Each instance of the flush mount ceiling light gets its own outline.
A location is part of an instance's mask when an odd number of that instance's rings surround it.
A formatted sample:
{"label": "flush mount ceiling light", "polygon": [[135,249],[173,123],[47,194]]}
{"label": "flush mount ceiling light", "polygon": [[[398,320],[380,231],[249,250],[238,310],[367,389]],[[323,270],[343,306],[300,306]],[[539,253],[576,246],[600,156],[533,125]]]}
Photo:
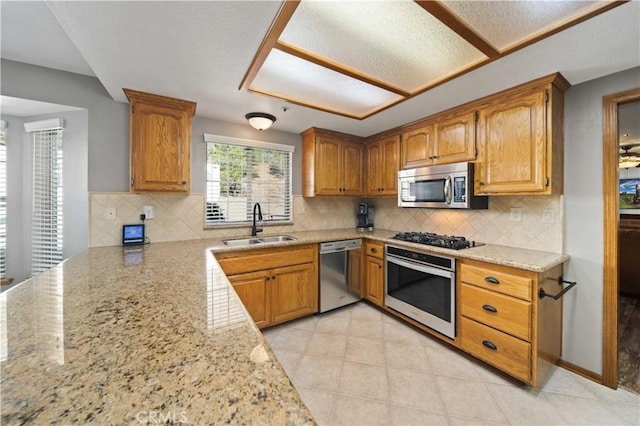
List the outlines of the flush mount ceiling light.
{"label": "flush mount ceiling light", "polygon": [[640,165],[640,153],[630,152],[629,151],[634,148],[640,146],[640,144],[631,144],[625,145],[620,147],[623,152],[619,154],[619,168],[632,168],[636,167]]}
{"label": "flush mount ceiling light", "polygon": [[464,74],[624,3],[620,1],[597,0],[593,1],[558,0],[554,1],[515,1],[511,2],[483,0],[471,1],[444,0],[440,1],[388,1],[329,2],[300,0],[285,0],[245,74],[239,88],[338,115],[362,120]]}
{"label": "flush mount ceiling light", "polygon": [[276,117],[272,115],[265,113],[257,112],[253,112],[245,115],[245,117],[248,121],[251,126],[258,130],[265,130],[272,126],[272,124],[276,121]]}

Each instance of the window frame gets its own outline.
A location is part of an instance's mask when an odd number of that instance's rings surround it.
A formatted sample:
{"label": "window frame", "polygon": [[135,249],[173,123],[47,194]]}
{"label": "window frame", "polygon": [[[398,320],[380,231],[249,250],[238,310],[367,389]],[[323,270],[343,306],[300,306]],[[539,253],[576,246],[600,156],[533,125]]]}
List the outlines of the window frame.
{"label": "window frame", "polygon": [[284,202],[289,205],[288,214],[288,218],[275,220],[263,219],[262,226],[288,225],[293,224],[293,155],[295,147],[291,145],[282,144],[271,142],[245,139],[204,133],[205,151],[205,185],[204,220],[204,229],[210,229],[233,228],[251,226],[252,222],[250,219],[239,221],[228,221],[216,223],[207,222],[207,204],[209,203],[208,176],[207,164],[209,160],[209,143],[214,143],[230,145],[248,148],[255,148],[280,151],[290,156],[288,160],[289,166],[285,174],[285,183],[288,188],[286,196],[289,199]]}

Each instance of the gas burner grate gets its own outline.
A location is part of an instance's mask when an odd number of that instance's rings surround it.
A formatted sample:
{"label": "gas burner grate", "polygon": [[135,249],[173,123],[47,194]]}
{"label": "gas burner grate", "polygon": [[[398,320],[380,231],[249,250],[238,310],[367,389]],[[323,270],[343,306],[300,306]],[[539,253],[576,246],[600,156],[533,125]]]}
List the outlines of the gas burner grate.
{"label": "gas burner grate", "polygon": [[396,234],[393,238],[398,240],[433,246],[457,250],[483,245],[482,244],[467,240],[465,237],[457,236],[438,235],[434,233],[416,232],[404,232]]}

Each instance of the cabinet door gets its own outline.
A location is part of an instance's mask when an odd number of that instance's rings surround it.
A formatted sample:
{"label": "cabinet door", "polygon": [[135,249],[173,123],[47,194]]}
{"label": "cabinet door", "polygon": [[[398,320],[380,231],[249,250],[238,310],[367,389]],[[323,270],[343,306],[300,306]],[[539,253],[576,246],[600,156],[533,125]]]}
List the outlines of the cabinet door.
{"label": "cabinet door", "polygon": [[383,195],[397,195],[397,173],[399,169],[399,163],[400,139],[399,135],[393,135],[381,141],[382,156],[380,166],[380,185]]}
{"label": "cabinet door", "polygon": [[131,118],[131,165],[132,191],[189,192],[190,168],[190,134],[191,118],[188,113],[167,107],[142,103],[134,103]]}
{"label": "cabinet door", "polygon": [[368,300],[380,306],[384,306],[384,260],[371,256],[365,256],[365,272],[366,276],[365,297]]}
{"label": "cabinet door", "polygon": [[425,127],[403,133],[402,136],[401,148],[402,162],[402,168],[406,169],[425,166],[433,164],[433,142],[434,144],[433,126],[425,126]]}
{"label": "cabinet door", "polygon": [[488,107],[480,111],[478,143],[479,152],[476,170],[478,171],[475,190],[477,194],[508,193],[533,193],[545,191],[548,180],[546,168],[546,109],[545,92],[541,91],[533,94],[523,96]]}
{"label": "cabinet door", "polygon": [[382,187],[380,165],[383,160],[382,146],[381,141],[377,141],[367,144],[367,150],[366,160],[367,166],[366,168],[367,174],[366,195],[371,196],[379,195]]}
{"label": "cabinet door", "polygon": [[[362,175],[363,155],[363,148],[361,144],[345,142],[343,143],[342,162],[340,171],[342,175],[342,189],[339,193],[343,195],[356,196],[361,196],[363,193],[363,187],[362,183],[363,179]],[[324,163],[328,165],[332,163]]]}
{"label": "cabinet door", "polygon": [[304,316],[308,314],[316,313],[318,309],[318,290],[316,269],[313,264],[298,265],[273,269],[269,278],[268,276],[268,283],[271,299],[272,323],[278,323]]}
{"label": "cabinet door", "polygon": [[268,271],[261,271],[249,273],[229,276],[228,278],[242,302],[258,327],[262,328],[270,324],[270,306],[268,294],[267,279],[270,275]]}
{"label": "cabinet door", "polygon": [[453,117],[440,121],[435,125],[436,141],[434,145],[434,164],[442,164],[475,160],[476,145],[475,118],[476,116],[475,111],[467,114]]}
{"label": "cabinet door", "polygon": [[328,135],[317,136],[316,145],[316,163],[315,167],[316,173],[316,195],[336,195],[341,194],[340,189],[342,185],[342,172],[341,163],[342,143],[338,138]]}

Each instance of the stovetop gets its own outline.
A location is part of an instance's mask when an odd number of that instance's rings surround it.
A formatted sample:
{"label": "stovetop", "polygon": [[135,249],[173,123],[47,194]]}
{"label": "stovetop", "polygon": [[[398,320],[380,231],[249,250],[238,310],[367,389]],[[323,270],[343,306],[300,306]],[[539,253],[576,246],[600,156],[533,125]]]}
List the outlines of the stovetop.
{"label": "stovetop", "polygon": [[414,232],[401,232],[391,238],[398,240],[434,246],[457,250],[469,248],[484,245],[483,243],[478,243],[474,241],[468,241],[465,237],[455,236],[439,235],[434,233]]}

